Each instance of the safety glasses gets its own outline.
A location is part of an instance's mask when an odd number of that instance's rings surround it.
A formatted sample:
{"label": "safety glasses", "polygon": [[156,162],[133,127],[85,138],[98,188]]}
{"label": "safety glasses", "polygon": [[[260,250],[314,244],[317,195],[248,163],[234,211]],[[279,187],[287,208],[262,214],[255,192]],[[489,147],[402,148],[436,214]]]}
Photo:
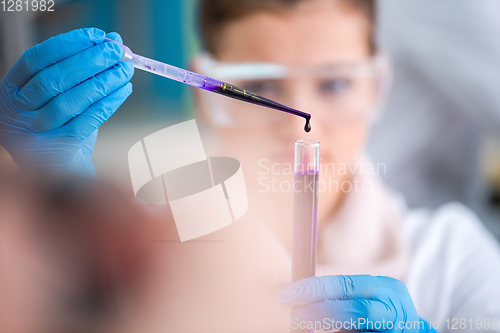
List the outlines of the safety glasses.
{"label": "safety glasses", "polygon": [[[314,67],[286,66],[278,64],[253,62],[247,63],[220,63],[204,53],[195,58],[195,66],[201,74],[225,81],[280,103],[312,114],[313,122],[319,122],[327,125],[336,126],[362,120],[372,120],[377,116],[379,107],[387,92],[391,76],[390,63],[386,57],[378,55],[365,60],[351,63],[332,63]],[[289,115],[233,100],[213,94],[203,94],[202,102],[209,112],[213,125],[223,127],[248,128],[258,128],[274,126],[289,119]]]}

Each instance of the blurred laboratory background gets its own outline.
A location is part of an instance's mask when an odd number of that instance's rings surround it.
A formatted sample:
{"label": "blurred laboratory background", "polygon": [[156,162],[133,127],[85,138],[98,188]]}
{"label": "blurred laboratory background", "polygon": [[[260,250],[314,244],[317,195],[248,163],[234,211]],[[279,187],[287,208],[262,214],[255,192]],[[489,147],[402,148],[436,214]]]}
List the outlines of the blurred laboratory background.
{"label": "blurred laboratory background", "polygon": [[[387,164],[387,172],[383,179],[394,189],[404,194],[410,207],[435,207],[448,201],[459,201],[473,209],[496,236],[500,239],[500,37],[500,3],[496,0],[482,0],[480,4],[473,0],[434,1],[430,0],[380,0],[378,37],[381,50],[392,57],[394,65],[392,90],[374,127],[368,150],[374,162]],[[52,36],[78,28],[95,27],[120,33],[125,43],[136,53],[184,68],[189,67],[189,58],[201,49],[197,39],[196,0],[55,0],[54,12],[34,12],[0,13],[0,78],[25,50]],[[163,128],[193,117],[193,106],[191,92],[187,86],[163,78],[137,71],[133,79],[134,93],[112,118],[101,127],[93,157],[98,176],[107,178],[120,184],[130,184],[127,157],[128,149],[143,137]],[[14,172],[16,168],[5,150],[0,147],[0,162]]]}

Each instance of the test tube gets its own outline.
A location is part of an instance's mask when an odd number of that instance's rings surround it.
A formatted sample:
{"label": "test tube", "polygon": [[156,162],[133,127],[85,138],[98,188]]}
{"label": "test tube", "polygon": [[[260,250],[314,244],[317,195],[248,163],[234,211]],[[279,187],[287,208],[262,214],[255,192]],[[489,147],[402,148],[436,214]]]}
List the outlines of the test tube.
{"label": "test tube", "polygon": [[[292,256],[292,281],[294,282],[308,277],[315,276],[317,235],[318,184],[319,175],[320,145],[319,141],[305,140],[299,140],[295,144],[294,190],[293,223]],[[313,330],[293,330],[292,328],[291,332],[300,333],[313,332]]]}

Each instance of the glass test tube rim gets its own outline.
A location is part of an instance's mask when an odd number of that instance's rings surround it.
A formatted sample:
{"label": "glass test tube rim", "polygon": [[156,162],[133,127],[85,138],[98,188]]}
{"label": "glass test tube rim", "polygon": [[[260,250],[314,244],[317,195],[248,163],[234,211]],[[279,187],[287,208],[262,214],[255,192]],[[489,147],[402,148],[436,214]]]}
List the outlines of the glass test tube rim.
{"label": "glass test tube rim", "polygon": [[320,142],[315,140],[298,140],[295,142],[297,146],[298,145],[305,147],[309,147],[314,148],[318,147],[320,144]]}
{"label": "glass test tube rim", "polygon": [[[320,142],[315,140],[297,140],[295,143],[294,172],[298,172],[315,173],[319,173],[320,164],[319,155],[320,146]],[[305,156],[310,155],[307,157]]]}

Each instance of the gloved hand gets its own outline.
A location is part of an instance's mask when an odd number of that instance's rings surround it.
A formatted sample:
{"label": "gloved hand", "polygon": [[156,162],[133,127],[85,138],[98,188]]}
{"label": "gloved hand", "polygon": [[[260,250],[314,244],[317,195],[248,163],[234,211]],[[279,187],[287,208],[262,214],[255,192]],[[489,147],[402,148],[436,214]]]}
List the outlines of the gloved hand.
{"label": "gloved hand", "polygon": [[437,332],[426,322],[419,318],[411,297],[404,283],[393,278],[364,275],[356,275],[348,276],[341,275],[335,276],[313,277],[301,280],[292,284],[280,292],[279,301],[286,305],[293,306],[291,325],[292,329],[301,328],[309,328],[308,324],[313,325],[317,321],[321,322],[324,330],[331,330],[342,327],[343,330],[378,332]]}
{"label": "gloved hand", "polygon": [[95,172],[91,157],[97,134],[97,129],[116,111],[132,92],[132,86],[129,82],[134,73],[133,64],[121,61],[123,51],[117,44],[109,42],[103,42],[105,37],[121,42],[121,37],[115,33],[108,34],[96,28],[75,30],[52,38],[26,51],[7,73],[0,83],[0,144],[6,148],[21,171],[36,171],[42,169],[58,172],[73,172],[93,176]]}

